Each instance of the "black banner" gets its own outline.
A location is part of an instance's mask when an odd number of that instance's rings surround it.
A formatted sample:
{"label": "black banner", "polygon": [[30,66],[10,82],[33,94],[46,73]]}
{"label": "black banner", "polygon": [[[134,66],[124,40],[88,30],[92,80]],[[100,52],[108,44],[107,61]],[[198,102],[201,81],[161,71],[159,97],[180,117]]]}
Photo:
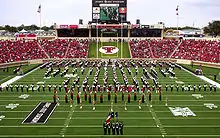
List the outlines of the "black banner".
{"label": "black banner", "polygon": [[23,124],[42,124],[46,123],[46,122],[54,110],[56,106],[56,103],[50,103],[42,102],[38,104],[35,108],[25,119],[22,123]]}
{"label": "black banner", "polygon": [[99,7],[101,3],[102,4],[119,4],[119,7],[127,7],[127,0],[92,0],[92,7]]}

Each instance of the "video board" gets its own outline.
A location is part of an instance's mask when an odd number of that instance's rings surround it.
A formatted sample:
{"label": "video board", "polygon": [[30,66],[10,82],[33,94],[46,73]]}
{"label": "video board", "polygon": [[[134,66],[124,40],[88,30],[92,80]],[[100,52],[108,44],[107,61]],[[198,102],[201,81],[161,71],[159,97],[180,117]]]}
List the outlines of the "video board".
{"label": "video board", "polygon": [[98,22],[107,23],[115,23],[126,22],[127,20],[127,0],[92,0],[92,22],[94,22],[94,23],[98,21]]}

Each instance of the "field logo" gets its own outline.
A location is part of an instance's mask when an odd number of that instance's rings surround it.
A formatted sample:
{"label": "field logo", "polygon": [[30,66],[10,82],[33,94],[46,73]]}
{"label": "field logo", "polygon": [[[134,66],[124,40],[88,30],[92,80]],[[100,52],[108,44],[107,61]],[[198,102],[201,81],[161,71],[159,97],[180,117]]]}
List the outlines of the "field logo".
{"label": "field logo", "polygon": [[14,109],[18,107],[19,105],[20,104],[16,104],[10,103],[12,104],[9,104],[5,107],[8,109]]}
{"label": "field logo", "polygon": [[45,124],[49,118],[51,114],[52,114],[55,109],[57,104],[55,103],[42,102],[38,104],[35,108],[25,119],[22,123],[23,124]]}
{"label": "field logo", "polygon": [[3,115],[0,116],[0,120],[1,122],[3,118],[4,120],[5,116]]}
{"label": "field logo", "polygon": [[204,103],[204,107],[205,106],[208,108],[212,110],[213,108],[217,108],[219,107],[214,104],[210,103]]}
{"label": "field logo", "polygon": [[114,54],[118,52],[119,50],[117,47],[113,46],[104,46],[100,48],[99,51],[104,54]]}
{"label": "field logo", "polygon": [[27,94],[23,94],[25,95],[21,95],[17,98],[24,99],[26,99],[30,96]]}
{"label": "field logo", "polygon": [[195,97],[197,99],[202,99],[204,97],[200,94],[192,94],[192,97]]}
{"label": "field logo", "polygon": [[169,107],[170,111],[172,112],[174,116],[181,116],[185,117],[192,116],[197,116],[187,107],[183,108],[179,107],[174,107],[176,108]]}

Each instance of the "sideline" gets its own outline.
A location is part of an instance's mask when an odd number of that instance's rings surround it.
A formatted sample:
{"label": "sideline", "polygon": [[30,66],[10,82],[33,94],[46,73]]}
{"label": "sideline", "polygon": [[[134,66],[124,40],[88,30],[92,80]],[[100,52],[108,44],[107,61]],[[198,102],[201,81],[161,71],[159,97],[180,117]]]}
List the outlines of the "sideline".
{"label": "sideline", "polygon": [[220,89],[220,84],[202,75],[196,75],[190,71],[186,69],[183,67],[182,68],[183,70],[191,74],[196,77],[200,78],[200,79],[205,81],[213,85],[216,85],[218,89],[219,87]]}
{"label": "sideline", "polygon": [[39,69],[40,67],[40,66],[31,71],[23,75],[19,76],[17,76],[1,84],[1,87],[4,88],[8,85],[9,85],[22,78],[26,76]]}

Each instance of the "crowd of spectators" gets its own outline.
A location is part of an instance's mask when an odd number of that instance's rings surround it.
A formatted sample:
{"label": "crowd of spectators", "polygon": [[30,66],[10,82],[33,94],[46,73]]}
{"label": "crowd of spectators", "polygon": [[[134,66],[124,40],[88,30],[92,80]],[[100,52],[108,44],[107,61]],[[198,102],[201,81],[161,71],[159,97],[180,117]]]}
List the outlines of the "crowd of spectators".
{"label": "crowd of spectators", "polygon": [[46,56],[42,49],[41,50],[37,43],[37,40],[27,41],[19,40],[15,41],[7,40],[5,41],[0,41],[0,63],[4,63],[11,62],[27,60],[34,59],[39,59],[46,58]]}
{"label": "crowd of spectators", "polygon": [[209,62],[220,62],[220,42],[216,41],[200,40],[194,41],[196,40],[183,40],[179,47],[172,56],[171,58],[186,59],[191,60],[195,60]]}
{"label": "crowd of spectators", "polygon": [[220,61],[220,42],[216,41],[200,40],[182,40],[182,42],[175,40],[168,40],[165,39],[161,40],[134,40],[129,42],[132,56],[134,58],[169,58],[184,59],[209,62],[219,63]]}
{"label": "crowd of spectators", "polygon": [[41,41],[40,44],[45,51],[50,57],[51,58],[86,58],[88,53],[88,41],[86,40],[80,40],[71,39],[73,40],[65,39],[57,39],[52,41],[46,40]]}

